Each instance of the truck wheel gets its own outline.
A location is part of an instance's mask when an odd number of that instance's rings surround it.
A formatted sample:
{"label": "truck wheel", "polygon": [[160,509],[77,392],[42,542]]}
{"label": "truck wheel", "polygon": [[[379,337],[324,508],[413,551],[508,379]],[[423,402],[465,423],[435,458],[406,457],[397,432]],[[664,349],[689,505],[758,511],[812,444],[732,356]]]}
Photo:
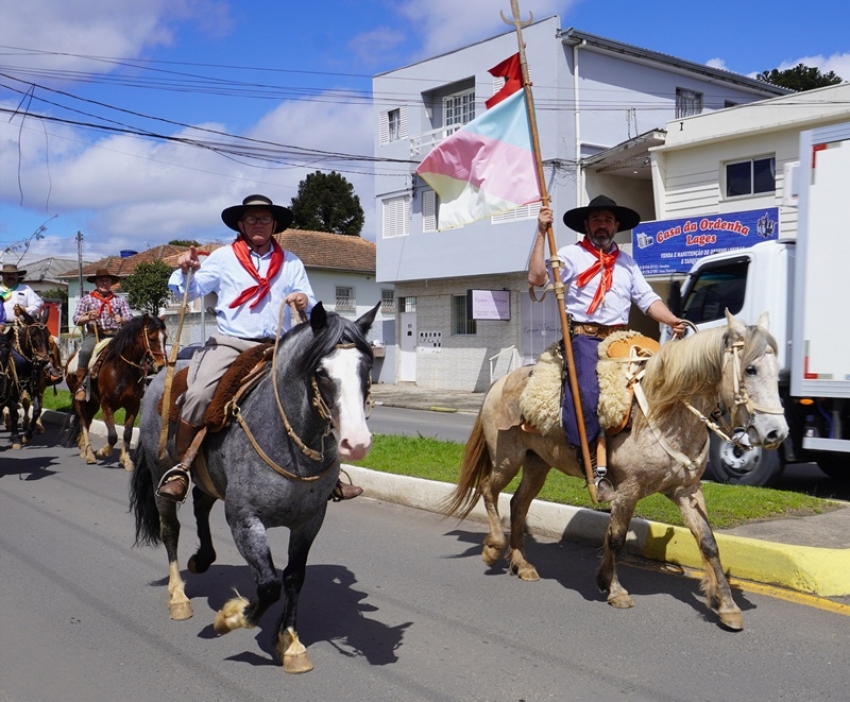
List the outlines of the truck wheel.
{"label": "truck wheel", "polygon": [[850,482],[850,455],[842,456],[828,455],[830,456],[817,456],[815,459],[820,469],[831,478],[843,482]]}
{"label": "truck wheel", "polygon": [[766,450],[760,447],[754,447],[748,450],[741,449],[712,434],[709,455],[709,462],[702,479],[725,483],[758,486],[767,486],[780,476],[784,467],[781,450]]}

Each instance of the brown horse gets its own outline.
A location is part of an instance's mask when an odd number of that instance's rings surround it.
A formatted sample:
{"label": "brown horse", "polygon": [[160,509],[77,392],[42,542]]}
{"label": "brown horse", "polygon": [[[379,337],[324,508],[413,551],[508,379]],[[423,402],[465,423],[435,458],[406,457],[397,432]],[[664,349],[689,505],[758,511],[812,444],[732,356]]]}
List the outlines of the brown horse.
{"label": "brown horse", "polygon": [[[43,387],[44,368],[50,363],[49,331],[46,325],[49,308],[44,308],[31,316],[22,307],[16,305],[16,317],[5,333],[6,348],[2,352],[3,360],[0,378],[0,395],[6,427],[10,432],[13,449],[20,449],[23,445],[31,443],[35,427],[40,418]],[[18,431],[19,405],[23,408],[23,437]],[[32,417],[27,416],[31,403]]]}
{"label": "brown horse", "polygon": [[[634,604],[617,577],[615,560],[623,547],[637,500],[659,492],[675,503],[697,543],[706,570],[701,589],[725,626],[736,631],[744,627],[740,611],[733,599],[708,519],[700,479],[706,464],[708,437],[705,420],[717,409],[730,413],[733,426],[740,427],[751,444],[776,449],[788,433],[778,393],[777,343],[767,331],[766,314],[756,326],[746,327],[727,313],[727,326],[666,344],[647,361],[642,386],[649,417],[634,403],[630,428],[608,439],[608,476],[614,488],[609,525],[596,580],[611,605],[624,609]],[[539,580],[536,568],[525,559],[524,528],[529,506],[542,487],[551,466],[573,477],[585,477],[574,447],[568,446],[560,429],[542,434],[524,431],[519,395],[528,382],[532,367],[520,368],[496,382],[487,393],[464,454],[459,483],[446,505],[446,514],[468,515],[480,496],[484,498],[490,529],[481,554],[488,565],[494,565],[507,545],[497,508],[499,494],[523,467],[521,482],[511,502],[509,570],[524,580]]]}
{"label": "brown horse", "polygon": [[[126,409],[120,460],[126,470],[133,471],[133,462],[130,456],[130,446],[134,424],[148,379],[165,364],[166,327],[163,319],[145,314],[130,320],[93,360],[90,369],[90,392],[87,401],[73,401],[75,413],[71,418],[63,437],[63,445],[70,447],[76,443],[80,450],[80,455],[90,464],[96,463],[98,458],[109,459],[118,440],[115,424],[114,413],[121,408]],[[107,443],[95,453],[90,443],[89,428],[99,407],[102,412],[103,420],[107,428]],[[76,367],[76,353],[69,358],[65,371],[68,385],[73,397],[77,388]]]}

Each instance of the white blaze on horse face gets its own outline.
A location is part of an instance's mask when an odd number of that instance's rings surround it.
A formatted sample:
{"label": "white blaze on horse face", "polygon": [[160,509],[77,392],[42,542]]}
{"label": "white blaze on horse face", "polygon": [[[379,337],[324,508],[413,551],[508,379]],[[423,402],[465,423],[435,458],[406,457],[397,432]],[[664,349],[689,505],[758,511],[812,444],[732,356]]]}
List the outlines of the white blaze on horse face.
{"label": "white blaze on horse face", "polygon": [[336,401],[330,405],[333,430],[338,443],[339,458],[349,461],[361,460],[371,447],[372,437],[366,421],[365,400],[362,389],[361,370],[362,353],[355,348],[338,349],[323,361],[322,367],[334,384],[337,394]]}

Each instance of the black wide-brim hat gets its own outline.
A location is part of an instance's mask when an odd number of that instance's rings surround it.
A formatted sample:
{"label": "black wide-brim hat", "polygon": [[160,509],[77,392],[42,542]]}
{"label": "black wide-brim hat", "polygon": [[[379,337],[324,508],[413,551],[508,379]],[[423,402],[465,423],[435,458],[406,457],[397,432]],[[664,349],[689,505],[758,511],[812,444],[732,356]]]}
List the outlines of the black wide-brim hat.
{"label": "black wide-brim hat", "polygon": [[571,209],[564,214],[563,221],[570,229],[585,235],[585,221],[592,211],[604,210],[612,212],[619,224],[617,231],[620,232],[632,229],[640,223],[641,217],[637,212],[627,207],[619,206],[611,199],[603,195],[598,195],[587,206]]}
{"label": "black wide-brim hat", "polygon": [[238,232],[238,223],[241,219],[246,209],[257,208],[268,210],[272,215],[277,224],[274,233],[280,233],[289,227],[293,219],[293,212],[288,208],[273,204],[271,199],[263,195],[255,194],[247,196],[241,205],[231,206],[222,211],[221,217],[226,226]]}

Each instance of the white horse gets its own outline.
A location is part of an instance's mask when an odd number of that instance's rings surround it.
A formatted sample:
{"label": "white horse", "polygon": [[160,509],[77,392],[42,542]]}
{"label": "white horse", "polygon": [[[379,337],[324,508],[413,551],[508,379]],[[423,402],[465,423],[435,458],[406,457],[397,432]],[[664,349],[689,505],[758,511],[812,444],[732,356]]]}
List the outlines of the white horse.
{"label": "white horse", "polygon": [[[788,433],[778,391],[777,341],[768,333],[766,314],[756,326],[747,327],[727,313],[727,325],[667,344],[648,360],[641,385],[648,405],[649,417],[634,403],[630,428],[608,438],[608,476],[614,488],[610,522],[596,579],[600,589],[608,593],[608,603],[621,609],[634,604],[617,577],[615,559],[623,547],[637,500],[659,492],[675,503],[696,540],[706,569],[701,589],[725,626],[735,631],[744,628],[740,610],[733,600],[708,520],[700,479],[705,468],[709,438],[705,420],[716,410],[730,414],[734,426],[742,428],[751,445],[777,449]],[[540,579],[535,568],[525,559],[524,530],[528,508],[542,487],[551,466],[571,476],[585,478],[574,448],[567,445],[562,431],[535,433],[524,431],[520,398],[532,372],[534,366],[517,369],[494,384],[486,396],[465,451],[458,486],[447,503],[445,513],[466,517],[482,496],[488,513],[490,530],[484,542],[483,559],[492,567],[507,545],[497,508],[499,494],[523,467],[522,480],[512,500],[509,558],[511,572],[528,581]]]}

